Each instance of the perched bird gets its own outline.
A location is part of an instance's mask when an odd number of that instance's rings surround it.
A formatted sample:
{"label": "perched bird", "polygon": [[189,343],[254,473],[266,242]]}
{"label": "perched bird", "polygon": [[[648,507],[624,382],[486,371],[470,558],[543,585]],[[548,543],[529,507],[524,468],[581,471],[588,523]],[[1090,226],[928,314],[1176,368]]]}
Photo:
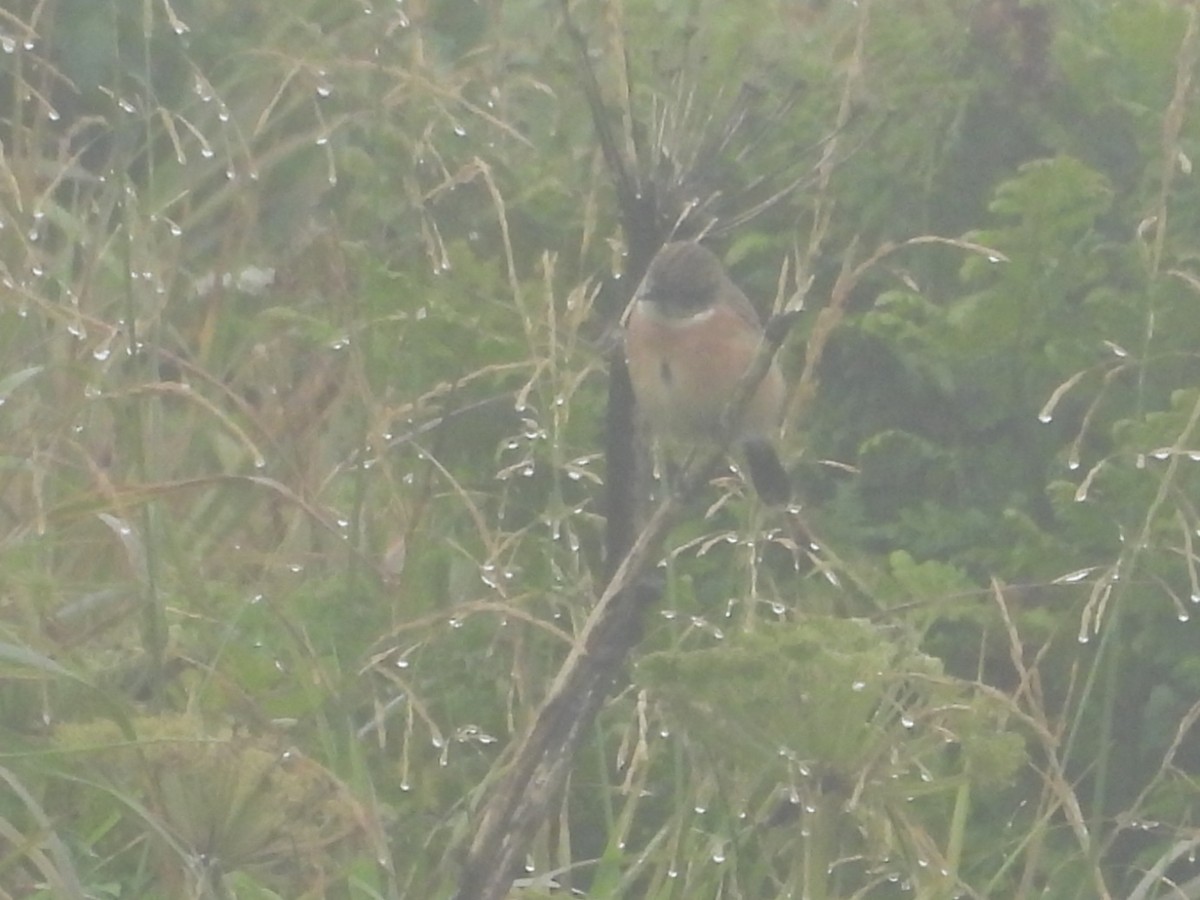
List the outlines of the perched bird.
{"label": "perched bird", "polygon": [[[626,323],[625,351],[636,402],[650,428],[662,435],[696,443],[720,438],[721,416],[757,352],[764,332],[759,317],[742,291],[731,281],[717,256],[696,242],[676,242],[665,245],[653,259],[632,304]],[[784,399],[784,382],[777,364],[773,364],[748,400],[735,436],[744,453],[754,487],[766,504],[785,505],[791,497],[791,484],[769,438],[779,425]]]}

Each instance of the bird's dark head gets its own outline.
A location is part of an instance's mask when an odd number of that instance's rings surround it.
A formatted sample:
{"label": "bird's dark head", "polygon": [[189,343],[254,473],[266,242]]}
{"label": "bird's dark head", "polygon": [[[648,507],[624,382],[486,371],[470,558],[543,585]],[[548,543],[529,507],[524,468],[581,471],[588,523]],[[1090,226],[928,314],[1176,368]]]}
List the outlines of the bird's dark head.
{"label": "bird's dark head", "polygon": [[718,257],[706,248],[694,242],[676,242],[665,245],[653,259],[637,295],[637,300],[652,303],[661,315],[682,317],[694,315],[712,306],[728,281],[728,277]]}

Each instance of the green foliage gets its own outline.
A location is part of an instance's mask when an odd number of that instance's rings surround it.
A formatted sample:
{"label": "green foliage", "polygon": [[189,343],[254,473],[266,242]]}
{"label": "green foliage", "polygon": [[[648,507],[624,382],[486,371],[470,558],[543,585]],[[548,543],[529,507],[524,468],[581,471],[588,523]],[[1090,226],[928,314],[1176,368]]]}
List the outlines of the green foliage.
{"label": "green foliage", "polygon": [[[1006,728],[1006,705],[944,674],[938,661],[898,641],[896,634],[858,620],[810,617],[796,624],[779,623],[752,633],[741,633],[712,648],[651,654],[638,664],[638,681],[661,704],[663,717],[685,746],[687,802],[698,811],[716,806],[706,829],[715,829],[714,839],[738,844],[739,870],[788,878],[780,860],[771,860],[787,843],[773,830],[782,826],[807,838],[816,829],[830,830],[823,840],[805,848],[805,888],[815,896],[845,896],[872,880],[872,873],[902,867],[920,892],[947,884],[947,863],[927,871],[930,836],[941,836],[948,811],[963,802],[962,792],[989,792],[1008,783],[1024,760],[1023,739]],[[755,894],[754,880],[732,879],[742,893]],[[683,865],[698,855],[684,852],[671,865]]]}
{"label": "green foliage", "polygon": [[[35,897],[435,897],[450,893],[479,798],[507,764],[503,751],[530,722],[593,606],[602,565],[604,358],[626,289],[618,278],[626,245],[562,6],[541,3],[19,2],[0,14],[0,794],[0,892]],[[1199,674],[1194,656],[1200,440],[1195,77],[1200,48],[1196,10],[1170,1],[688,4],[632,0],[621,5],[569,3],[623,150],[638,153],[637,190],[657,197],[667,225],[688,208],[758,306],[803,294],[809,307],[782,359],[797,386],[784,446],[805,503],[801,513],[756,510],[737,474],[722,472],[664,550],[665,596],[575,767],[557,816],[534,840],[520,897],[562,885],[599,897],[1168,897],[1193,888]]]}
{"label": "green foliage", "polygon": [[[295,897],[312,884],[332,881],[339,871],[338,849],[370,845],[358,804],[334,777],[293,749],[237,735],[226,729],[214,733],[188,717],[164,716],[136,721],[136,740],[128,741],[109,723],[69,724],[55,730],[52,753],[64,759],[81,759],[80,768],[53,797],[53,813],[69,817],[80,834],[104,835],[94,848],[119,868],[122,856],[129,853],[157,872],[153,882],[186,896],[220,889],[225,870],[239,873],[232,889],[267,891],[268,886]],[[114,804],[127,812],[118,822],[111,819]]]}

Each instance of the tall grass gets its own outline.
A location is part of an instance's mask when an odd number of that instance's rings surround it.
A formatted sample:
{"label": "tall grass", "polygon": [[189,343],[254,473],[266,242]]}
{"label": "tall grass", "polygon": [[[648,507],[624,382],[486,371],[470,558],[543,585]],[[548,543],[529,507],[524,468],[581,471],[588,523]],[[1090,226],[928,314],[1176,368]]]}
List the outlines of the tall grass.
{"label": "tall grass", "polygon": [[[603,376],[627,250],[562,19],[540,3],[19,1],[0,20],[0,897],[436,897],[453,891],[483,803],[571,652],[600,592]],[[1106,4],[1102,20],[1073,17],[1046,44],[1035,4],[801,4],[757,10],[630,2],[628,8],[575,6],[616,131],[668,208],[719,214],[727,259],[753,298],[804,296],[814,309],[783,350],[796,382],[789,453],[810,508],[774,517],[753,507],[738,476],[724,469],[663,540],[663,599],[530,847],[516,889],[533,896],[564,884],[598,897],[1193,897],[1195,717],[1185,620],[1197,595],[1190,460],[1197,411],[1186,344],[1196,281],[1187,240],[1196,14],[1162,4]],[[1056,159],[1032,163],[972,131],[980,107],[1027,122]],[[1112,130],[1127,170],[1090,156],[1074,120],[1052,118],[1064,84],[1084,117],[1139,126]],[[1133,103],[1088,95],[1097,58]],[[988,398],[957,417],[945,411],[963,396]]]}

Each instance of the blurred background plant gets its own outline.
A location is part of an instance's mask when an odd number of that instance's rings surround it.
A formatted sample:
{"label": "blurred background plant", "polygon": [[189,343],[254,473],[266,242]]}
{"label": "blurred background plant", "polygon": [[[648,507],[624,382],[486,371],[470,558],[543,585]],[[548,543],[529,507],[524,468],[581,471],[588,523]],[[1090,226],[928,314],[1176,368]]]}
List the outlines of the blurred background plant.
{"label": "blurred background plant", "polygon": [[[436,897],[451,891],[473,804],[546,691],[595,595],[600,569],[604,355],[626,247],[560,7],[537,2],[15,0],[0,11],[0,897]],[[786,426],[804,517],[760,512],[728,475],[673,534],[665,555],[666,596],[516,884],[516,897],[567,886],[595,897],[1200,897],[1195,814],[1200,747],[1195,628],[1200,391],[1195,98],[1197,11],[1168,0],[719,3],[631,2],[571,7],[624,138],[655,150],[645,180],[670,211],[699,210],[726,229],[713,243],[756,303],[805,291],[810,309],[784,353],[791,374],[813,367]],[[867,262],[838,312],[826,306],[842,275]]]}

